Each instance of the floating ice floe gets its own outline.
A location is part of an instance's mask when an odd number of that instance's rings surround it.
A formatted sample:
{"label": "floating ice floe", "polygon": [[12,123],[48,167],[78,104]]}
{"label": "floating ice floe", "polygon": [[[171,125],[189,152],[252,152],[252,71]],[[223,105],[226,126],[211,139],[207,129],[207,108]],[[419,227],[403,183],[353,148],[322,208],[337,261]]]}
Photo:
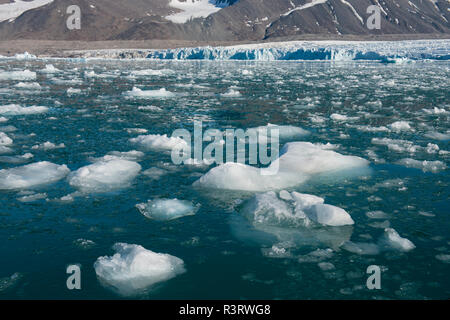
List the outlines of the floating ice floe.
{"label": "floating ice floe", "polygon": [[130,296],[137,295],[146,291],[154,284],[169,280],[185,272],[184,263],[181,259],[168,254],[156,253],[136,244],[117,243],[112,247],[116,253],[112,256],[107,256],[99,257],[94,264],[95,271],[100,280],[105,284],[111,287],[120,294],[126,296]]}
{"label": "floating ice floe", "polygon": [[450,140],[450,131],[449,131],[446,133],[442,133],[434,131],[431,131],[427,133],[426,132],[425,137],[432,139],[443,141],[445,141]]}
{"label": "floating ice floe", "polygon": [[45,193],[34,193],[32,194],[23,196],[18,198],[17,200],[24,203],[33,202],[38,200],[42,200],[47,198],[47,194]]}
{"label": "floating ice floe", "polygon": [[131,161],[120,159],[113,159],[108,161],[102,160],[81,168],[74,172],[72,172],[68,179],[71,186],[78,188],[81,192],[90,193],[101,193],[121,189],[127,187],[140,171],[141,167],[138,163]]}
{"label": "floating ice floe", "polygon": [[36,80],[36,73],[29,70],[25,70],[23,71],[0,71],[0,81],[5,80],[21,81],[25,81]]}
{"label": "floating ice floe", "polygon": [[34,90],[39,90],[42,88],[40,84],[36,82],[32,82],[28,83],[24,82],[19,82],[19,83],[14,86],[14,87],[19,89]]}
{"label": "floating ice floe", "polygon": [[59,165],[44,161],[42,162],[38,162],[15,168],[0,170],[0,190],[6,190],[23,189],[36,187],[41,185],[53,183],[62,179],[70,172],[66,165]]}
{"label": "floating ice floe", "polygon": [[268,140],[271,135],[277,130],[279,139],[284,140],[294,139],[298,139],[306,136],[310,134],[310,132],[302,128],[288,125],[277,125],[268,123],[266,126],[261,126],[254,128],[250,128],[246,130],[248,134],[256,133],[258,136],[258,142],[262,142]]}
{"label": "floating ice floe", "polygon": [[263,191],[287,188],[297,185],[305,181],[312,176],[318,174],[335,172],[363,167],[367,167],[369,163],[368,161],[359,157],[343,155],[331,150],[327,150],[326,145],[313,144],[308,142],[292,142],[287,144],[281,149],[280,157],[273,162],[267,169],[261,169],[243,164],[237,163],[227,163],[213,168],[194,183],[194,186],[221,189],[253,191]]}
{"label": "floating ice floe", "polygon": [[60,70],[55,67],[51,64],[47,64],[44,69],[41,70],[41,72],[46,73],[53,73],[60,72]]}
{"label": "floating ice floe", "polygon": [[357,242],[347,241],[343,244],[341,248],[347,251],[361,255],[378,255],[381,251],[392,250],[406,252],[414,249],[415,245],[409,240],[400,236],[397,231],[391,228],[385,228],[383,234],[379,239],[377,243],[373,243]]}
{"label": "floating ice floe", "polygon": [[406,121],[397,121],[389,125],[389,128],[394,131],[398,132],[405,131],[413,131],[415,130],[411,127],[410,122]]}
{"label": "floating ice floe", "polygon": [[138,110],[147,111],[156,111],[158,112],[163,110],[163,109],[157,106],[150,105],[152,106],[140,106],[139,105]]}
{"label": "floating ice floe", "polygon": [[359,118],[357,117],[348,117],[348,116],[335,113],[333,113],[330,117],[332,120],[337,121],[343,121],[341,122],[347,121],[351,121],[356,120]]}
{"label": "floating ice floe", "polygon": [[434,161],[426,161],[428,160],[421,161],[409,158],[400,159],[397,163],[400,165],[410,168],[414,168],[419,169],[425,172],[434,172],[434,173],[445,170],[447,168],[446,164],[441,161],[438,160]]}
{"label": "floating ice floe", "polygon": [[108,152],[105,156],[98,158],[92,158],[92,161],[96,162],[99,161],[108,161],[118,159],[120,159],[132,161],[138,161],[142,159],[145,155],[144,153],[139,151],[133,150],[125,152],[114,151]]}
{"label": "floating ice floe", "polygon": [[130,139],[130,143],[134,143],[139,145],[145,149],[150,150],[171,150],[176,147],[185,150],[190,149],[187,143],[184,139],[177,137],[169,137],[166,135],[158,135],[152,134],[150,135],[141,135],[135,138]]}
{"label": "floating ice floe", "polygon": [[165,73],[171,72],[171,70],[160,70],[150,69],[147,69],[143,70],[135,70],[130,72],[131,75],[136,76],[160,76],[164,74]]}
{"label": "floating ice floe", "polygon": [[131,91],[124,92],[123,94],[125,97],[134,98],[156,98],[160,99],[165,98],[170,98],[175,97],[175,93],[169,91],[164,88],[162,88],[158,90],[143,90],[139,88],[135,87],[133,87]]}
{"label": "floating ice floe", "polygon": [[3,123],[8,121],[10,119],[8,119],[4,117],[0,117],[0,123]]}
{"label": "floating ice floe", "polygon": [[380,253],[380,249],[378,245],[373,243],[358,242],[346,241],[342,246],[341,248],[352,253],[355,253],[361,255],[377,255]]}
{"label": "floating ice floe", "polygon": [[434,114],[438,115],[441,114],[445,114],[449,112],[443,108],[434,107],[433,109],[423,109],[424,112],[428,114]]}
{"label": "floating ice floe", "polygon": [[162,176],[166,175],[168,172],[167,170],[156,167],[152,167],[142,172],[142,174],[143,174],[151,179],[155,180],[159,180]]}
{"label": "floating ice floe", "polygon": [[324,204],[324,199],[313,195],[297,193],[297,192],[288,193],[287,191],[281,192],[279,198],[274,191],[270,191],[262,194],[258,194],[245,203],[240,212],[253,224],[261,224],[283,226],[308,226],[313,221],[321,225],[330,226],[336,226],[353,225],[354,222],[349,214],[341,208],[332,205]]}
{"label": "floating ice floe", "polygon": [[450,263],[450,254],[439,254],[435,256],[436,258],[437,259],[445,263]]}
{"label": "floating ice floe", "polygon": [[6,115],[9,116],[24,115],[39,114],[47,112],[50,108],[43,106],[37,106],[23,107],[19,105],[15,104],[11,104],[7,105],[0,105],[0,114]]}
{"label": "floating ice floe", "polygon": [[234,97],[240,97],[241,95],[242,94],[238,91],[231,88],[226,92],[221,94],[221,97],[229,97],[227,98]]}
{"label": "floating ice floe", "polygon": [[397,139],[383,138],[373,138],[371,141],[372,144],[379,145],[383,145],[388,147],[388,149],[397,152],[403,152],[414,153],[421,149],[422,149],[422,147],[417,145],[414,145],[413,142],[406,140]]}
{"label": "floating ice floe", "polygon": [[392,249],[402,251],[409,251],[415,248],[415,246],[409,239],[403,238],[399,235],[395,229],[391,228],[385,228],[384,233],[378,242],[380,246],[386,249]]}
{"label": "floating ice floe", "polygon": [[34,156],[30,153],[26,153],[22,155],[12,156],[0,156],[0,163],[18,164],[22,164],[30,161]]}
{"label": "floating ice floe", "polygon": [[82,90],[78,88],[74,88],[70,87],[71,88],[68,88],[66,92],[67,94],[68,95],[72,95],[79,94],[83,91]]}
{"label": "floating ice floe", "polygon": [[[6,154],[14,152],[12,151],[14,150],[6,146],[0,145],[0,155],[2,154]],[[1,140],[1,136],[0,138]]]}
{"label": "floating ice floe", "polygon": [[13,140],[5,133],[4,132],[0,132],[0,146],[9,146],[13,144]]}
{"label": "floating ice floe", "polygon": [[51,150],[65,148],[64,142],[59,144],[58,145],[48,141],[37,145],[32,146],[32,149],[35,150],[42,150],[46,151]]}
{"label": "floating ice floe", "polygon": [[153,199],[155,200],[150,200],[146,203],[141,203],[136,205],[136,207],[140,212],[142,214],[148,218],[161,221],[172,220],[186,216],[196,215],[195,214],[198,209],[198,206],[195,206],[192,202],[184,200],[172,199]]}
{"label": "floating ice floe", "polygon": [[95,247],[95,242],[91,240],[82,238],[80,238],[76,240],[75,239],[74,244],[82,249],[88,249],[93,247],[94,245]]}

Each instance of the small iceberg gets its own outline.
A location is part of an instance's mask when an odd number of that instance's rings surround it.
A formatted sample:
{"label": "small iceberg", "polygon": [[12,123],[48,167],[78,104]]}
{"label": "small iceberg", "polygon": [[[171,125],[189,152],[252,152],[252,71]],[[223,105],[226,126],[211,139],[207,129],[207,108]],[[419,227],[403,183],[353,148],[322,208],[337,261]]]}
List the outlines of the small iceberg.
{"label": "small iceberg", "polygon": [[[307,142],[290,142],[283,147],[280,153],[280,157],[274,161],[268,168],[262,169],[244,164],[229,162],[213,168],[205,174],[198,180],[193,183],[195,187],[233,190],[252,191],[259,191],[278,190],[295,186],[300,184],[315,175],[325,173],[333,173],[346,170],[367,167],[369,163],[368,161],[359,157],[343,155],[331,150],[327,150],[327,145],[314,144]],[[264,174],[269,173],[275,174]]]}
{"label": "small iceberg", "polygon": [[180,258],[167,254],[157,253],[146,249],[140,245],[123,243],[117,243],[112,247],[116,253],[112,256],[103,256],[98,258],[94,264],[94,268],[97,275],[101,282],[111,287],[120,294],[126,296],[134,296],[143,293],[153,285],[173,278],[185,272],[184,263]]}
{"label": "small iceberg", "polygon": [[70,171],[66,165],[59,165],[46,161],[29,164],[21,167],[0,170],[0,190],[5,190],[24,189],[36,187],[41,185],[53,183],[62,179],[68,175]]}
{"label": "small iceberg", "polygon": [[69,177],[69,184],[74,187],[85,193],[101,193],[113,191],[127,187],[138,174],[142,168],[137,162],[121,159],[112,159],[114,160],[106,161],[102,160],[81,168],[74,172]]}
{"label": "small iceberg", "polygon": [[133,87],[131,91],[124,92],[123,94],[125,97],[132,98],[155,98],[160,99],[167,98],[171,98],[175,96],[175,94],[169,91],[164,88],[162,88],[158,90],[143,90],[139,88],[135,87]]}

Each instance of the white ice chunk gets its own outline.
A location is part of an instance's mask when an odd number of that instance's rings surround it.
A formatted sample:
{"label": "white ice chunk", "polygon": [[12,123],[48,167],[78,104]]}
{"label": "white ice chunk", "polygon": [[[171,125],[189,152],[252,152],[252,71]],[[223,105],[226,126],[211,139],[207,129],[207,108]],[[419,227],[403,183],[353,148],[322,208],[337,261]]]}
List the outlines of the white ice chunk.
{"label": "white ice chunk", "polygon": [[348,121],[356,120],[359,118],[357,117],[348,117],[348,116],[335,113],[333,113],[330,117],[332,120],[337,121],[343,121],[341,122]]}
{"label": "white ice chunk", "polygon": [[49,141],[36,145],[32,146],[32,149],[35,150],[42,150],[46,151],[51,150],[63,148],[65,148],[64,142],[57,145]]}
{"label": "white ice chunk", "polygon": [[292,208],[288,203],[278,198],[274,191],[264,193],[255,195],[255,196],[245,203],[241,211],[241,214],[254,224],[273,225],[288,225],[303,224],[304,216],[296,217]]}
{"label": "white ice chunk", "polygon": [[[238,163],[227,163],[213,168],[194,183],[194,186],[221,189],[257,191],[263,191],[279,189],[295,186],[303,182],[311,175],[327,172],[331,172],[367,166],[369,162],[367,160],[353,156],[346,156],[327,149],[322,145],[313,144],[308,142],[292,142],[286,144],[281,151],[281,156],[269,166],[268,171],[278,173],[271,175],[263,175],[258,168]],[[279,170],[276,169],[278,165]]]}
{"label": "white ice chunk", "polygon": [[169,137],[166,135],[158,135],[152,134],[150,135],[141,135],[135,138],[130,139],[130,142],[135,143],[140,145],[144,148],[148,150],[171,150],[176,147],[185,150],[190,149],[187,143],[184,139],[177,137]]}
{"label": "white ice chunk", "polygon": [[47,194],[45,193],[33,193],[35,194],[27,195],[23,196],[17,199],[18,201],[26,203],[35,201],[45,199],[47,198]]}
{"label": "white ice chunk", "polygon": [[343,155],[331,150],[326,150],[326,145],[314,144],[307,142],[292,142],[287,144],[282,148],[279,160],[280,171],[289,172],[300,172],[304,174],[314,174],[337,171],[367,166],[369,162],[362,158],[354,156],[349,156]]}
{"label": "white ice chunk", "polygon": [[221,94],[221,97],[228,97],[226,98],[235,97],[240,97],[241,95],[241,93],[237,90],[233,90],[235,89],[231,88],[226,92]]}
{"label": "white ice chunk", "polygon": [[[288,125],[277,125],[269,123],[267,126],[262,126],[248,129],[246,133],[251,134],[254,132],[258,134],[258,141],[264,141],[268,140],[271,135],[273,135],[274,130],[277,130],[279,138],[283,140],[292,139],[297,139],[306,136],[310,134],[310,132],[299,127],[292,126]],[[265,140],[261,140],[261,138],[265,138]]]}
{"label": "white ice chunk", "polygon": [[121,294],[127,296],[135,295],[143,292],[154,284],[165,281],[185,272],[184,264],[183,260],[168,254],[156,253],[136,244],[117,243],[112,247],[116,253],[112,256],[107,256],[99,257],[94,264],[95,271],[100,280],[112,287]]}
{"label": "white ice chunk", "polygon": [[158,90],[143,90],[139,88],[135,87],[133,87],[131,91],[124,92],[123,94],[125,97],[134,98],[159,98],[157,99],[166,98],[171,98],[175,96],[175,93],[173,93],[169,91],[164,88],[162,88]]}
{"label": "white ice chunk", "polygon": [[0,154],[6,154],[14,152],[12,151],[14,150],[10,148],[2,145],[0,145]]}
{"label": "white ice chunk", "polygon": [[0,190],[9,190],[30,188],[45,184],[53,183],[64,178],[70,171],[66,165],[59,165],[44,161],[45,162],[40,162],[34,163],[20,167],[0,170]]}
{"label": "white ice chunk", "polygon": [[415,245],[409,240],[400,236],[395,229],[391,228],[386,228],[383,235],[379,240],[379,244],[384,247],[406,252],[411,250],[415,248]]}
{"label": "white ice chunk", "polygon": [[0,132],[0,146],[9,146],[13,144],[13,140],[6,134],[4,132]]}
{"label": "white ice chunk", "polygon": [[99,158],[95,158],[91,159],[95,162],[98,161],[108,161],[118,159],[122,159],[132,161],[138,161],[142,159],[145,155],[143,152],[134,150],[130,150],[132,151],[123,152],[115,151],[108,152],[105,156]]}
{"label": "white ice chunk", "polygon": [[198,210],[198,206],[194,206],[192,202],[184,200],[172,199],[153,199],[155,200],[150,200],[146,203],[137,204],[136,206],[141,213],[148,218],[161,221],[177,219],[186,216],[195,215],[196,211]]}
{"label": "white ice chunk", "polygon": [[22,71],[0,71],[0,81],[4,80],[4,81],[8,80],[19,81],[23,81],[36,80],[36,72],[33,72],[29,70],[26,70]]}
{"label": "white ice chunk", "polygon": [[393,123],[388,126],[394,131],[400,132],[401,131],[413,131],[413,129],[408,121],[397,121]]}
{"label": "white ice chunk", "polygon": [[107,192],[127,187],[138,174],[142,167],[136,162],[120,159],[114,159],[109,161],[99,161],[93,164],[83,167],[72,173],[69,177],[69,184],[79,189],[80,191],[90,193],[98,193]]}
{"label": "white ice chunk", "polygon": [[41,72],[46,73],[53,73],[61,71],[55,67],[51,64],[47,64],[45,68],[41,70]]}
{"label": "white ice chunk", "polygon": [[41,88],[40,84],[36,82],[24,83],[26,82],[19,82],[19,83],[15,85],[15,87],[20,89],[35,90],[40,90]]}
{"label": "white ice chunk", "polygon": [[324,199],[320,197],[313,195],[300,193],[296,192],[291,192],[292,197],[298,205],[299,207],[304,208],[308,208],[316,204],[322,204],[324,203]]}
{"label": "white ice chunk", "polygon": [[350,215],[343,209],[332,205],[324,204],[316,204],[310,207],[306,212],[309,218],[314,221],[323,225],[332,226],[336,226],[353,225],[354,222]]}
{"label": "white ice chunk", "polygon": [[445,170],[447,168],[446,164],[441,161],[438,160],[434,161],[426,161],[428,160],[421,161],[409,158],[400,159],[397,163],[401,165],[409,168],[413,168],[420,169],[425,172],[437,172]]}
{"label": "white ice chunk", "polygon": [[47,112],[49,110],[48,107],[42,106],[37,106],[23,107],[19,105],[15,104],[10,104],[8,105],[0,105],[0,114],[12,116],[19,115],[23,115],[38,114]]}
{"label": "white ice chunk", "polygon": [[229,162],[211,169],[198,180],[194,182],[193,186],[207,188],[252,191],[263,191],[274,190],[297,185],[303,182],[308,178],[302,174],[279,172],[275,175],[262,175],[259,168],[254,167],[239,163]]}

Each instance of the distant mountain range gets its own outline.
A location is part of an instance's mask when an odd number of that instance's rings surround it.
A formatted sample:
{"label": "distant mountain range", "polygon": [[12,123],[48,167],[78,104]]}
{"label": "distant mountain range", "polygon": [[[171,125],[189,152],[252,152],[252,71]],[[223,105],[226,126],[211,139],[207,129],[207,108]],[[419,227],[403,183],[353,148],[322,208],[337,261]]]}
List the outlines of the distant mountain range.
{"label": "distant mountain range", "polygon": [[[40,0],[26,1],[0,0],[0,40],[24,39],[43,40],[146,40],[150,39],[196,41],[257,41],[281,39],[300,39],[307,35],[324,35],[331,36],[351,35],[366,36],[370,35],[409,34],[450,35],[450,0],[125,0]],[[81,10],[81,30],[69,30],[66,26],[66,21],[70,15],[65,12],[70,5],[78,5]],[[378,6],[381,14],[381,29],[370,30],[366,24],[369,14],[367,8],[374,5]]]}

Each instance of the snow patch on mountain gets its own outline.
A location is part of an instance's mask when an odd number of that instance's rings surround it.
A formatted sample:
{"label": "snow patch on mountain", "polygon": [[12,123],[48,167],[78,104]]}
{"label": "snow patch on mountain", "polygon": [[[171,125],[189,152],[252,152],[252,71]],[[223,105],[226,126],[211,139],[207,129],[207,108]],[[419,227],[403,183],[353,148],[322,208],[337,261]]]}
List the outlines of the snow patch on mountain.
{"label": "snow patch on mountain", "polygon": [[11,3],[1,4],[0,7],[0,23],[7,20],[12,21],[14,20],[25,12],[51,3],[54,1],[52,0],[43,0],[25,1],[17,0]]}
{"label": "snow patch on mountain", "polygon": [[192,19],[197,18],[203,17],[204,18],[230,5],[229,4],[228,1],[218,0],[184,0],[186,1],[178,0],[172,0],[168,3],[170,7],[182,10],[182,12],[175,13],[165,17],[166,19],[171,21],[175,23],[185,23]]}

